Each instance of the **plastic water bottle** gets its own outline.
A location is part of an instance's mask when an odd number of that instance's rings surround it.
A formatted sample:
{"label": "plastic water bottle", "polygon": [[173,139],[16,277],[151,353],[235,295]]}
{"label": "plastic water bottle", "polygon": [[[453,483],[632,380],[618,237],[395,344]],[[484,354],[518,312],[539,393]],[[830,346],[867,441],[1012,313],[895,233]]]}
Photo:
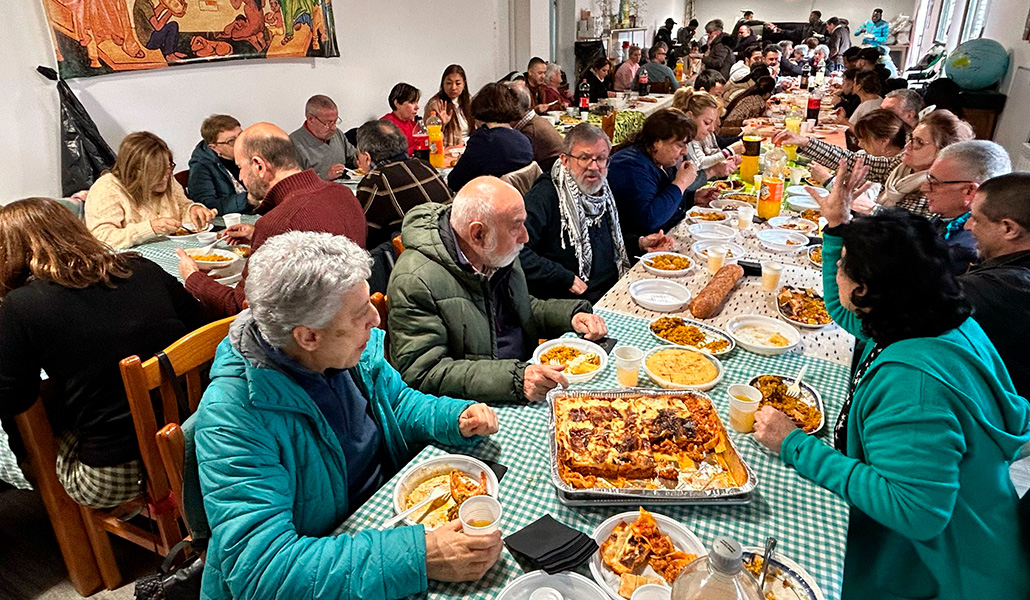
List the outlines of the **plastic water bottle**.
{"label": "plastic water bottle", "polygon": [[743,568],[741,547],[735,540],[725,537],[720,537],[715,539],[707,556],[699,558],[687,565],[672,585],[671,600],[764,600],[755,578]]}

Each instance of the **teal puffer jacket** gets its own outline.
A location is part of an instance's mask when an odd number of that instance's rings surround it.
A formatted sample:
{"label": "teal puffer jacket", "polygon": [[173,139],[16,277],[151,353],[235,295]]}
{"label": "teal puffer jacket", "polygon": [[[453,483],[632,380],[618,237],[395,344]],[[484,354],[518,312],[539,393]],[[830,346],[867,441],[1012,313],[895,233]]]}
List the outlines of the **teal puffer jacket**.
{"label": "teal puffer jacket", "polygon": [[[426,590],[425,535],[423,526],[364,531],[356,535],[330,535],[355,508],[348,503],[347,466],[337,437],[311,398],[285,374],[256,364],[233,344],[233,333],[219,346],[211,373],[213,377],[196,415],[196,447],[204,505],[212,531],[203,580],[203,599],[399,598]],[[394,470],[405,464],[420,443],[436,440],[453,446],[472,442],[459,434],[458,417],[471,402],[425,395],[409,388],[383,356],[383,332],[375,328],[354,372],[356,382],[369,399],[371,411],[383,434],[385,459]]]}

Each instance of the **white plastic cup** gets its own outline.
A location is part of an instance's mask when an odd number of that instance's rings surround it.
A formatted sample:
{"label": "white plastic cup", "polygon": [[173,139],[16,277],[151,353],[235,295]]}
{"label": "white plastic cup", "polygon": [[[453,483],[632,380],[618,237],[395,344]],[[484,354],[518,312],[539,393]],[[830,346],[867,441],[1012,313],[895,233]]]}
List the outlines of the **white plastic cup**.
{"label": "white plastic cup", "polygon": [[766,261],[762,263],[762,290],[765,292],[774,292],[779,289],[783,266],[782,264],[774,261]]}
{"label": "white plastic cup", "polygon": [[799,185],[804,174],[806,170],[802,167],[791,167],[790,173],[791,185],[795,186]]}
{"label": "white plastic cup", "polygon": [[807,129],[807,133],[812,133],[817,123],[816,119],[807,119],[802,125],[802,133],[806,133],[805,129]]}
{"label": "white plastic cup", "polygon": [[753,386],[741,384],[730,385],[727,391],[729,398],[729,418],[731,428],[741,433],[748,433],[754,430],[754,414],[757,410],[762,397],[761,392]]}
{"label": "white plastic cup", "polygon": [[227,228],[241,223],[241,213],[228,213],[223,216],[224,223]]}
{"label": "white plastic cup", "polygon": [[737,221],[738,229],[745,230],[749,228],[752,223],[756,210],[753,206],[743,206],[738,208],[737,213]]}
{"label": "white plastic cup", "polygon": [[491,534],[499,529],[499,525],[502,515],[502,508],[498,501],[490,495],[479,495],[467,499],[460,506],[458,515],[464,534],[479,536]]}
{"label": "white plastic cup", "polygon": [[571,117],[575,117],[579,116],[579,108],[576,106],[569,106],[566,110],[566,114]]}
{"label": "white plastic cup", "polygon": [[723,245],[716,245],[708,248],[707,253],[707,265],[709,273],[714,275],[717,272],[723,267],[729,249]]}
{"label": "white plastic cup", "polygon": [[643,356],[643,352],[639,349],[633,346],[621,346],[614,350],[612,355],[615,361],[617,380],[621,387],[633,387],[637,385]]}
{"label": "white plastic cup", "polygon": [[210,244],[217,239],[217,233],[213,232],[204,232],[196,235],[196,239],[198,243],[205,244]]}
{"label": "white plastic cup", "polygon": [[644,584],[636,589],[631,596],[631,600],[670,600],[672,591],[669,587],[659,584]]}

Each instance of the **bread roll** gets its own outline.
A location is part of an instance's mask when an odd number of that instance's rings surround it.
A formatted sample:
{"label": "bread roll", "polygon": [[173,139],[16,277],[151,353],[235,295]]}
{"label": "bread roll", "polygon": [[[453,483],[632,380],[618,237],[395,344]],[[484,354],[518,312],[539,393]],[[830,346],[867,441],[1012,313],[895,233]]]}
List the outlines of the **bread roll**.
{"label": "bread roll", "polygon": [[708,284],[703,288],[689,305],[690,310],[694,317],[702,319],[710,318],[717,315],[728,296],[744,273],[743,268],[736,264],[730,264],[719,269]]}

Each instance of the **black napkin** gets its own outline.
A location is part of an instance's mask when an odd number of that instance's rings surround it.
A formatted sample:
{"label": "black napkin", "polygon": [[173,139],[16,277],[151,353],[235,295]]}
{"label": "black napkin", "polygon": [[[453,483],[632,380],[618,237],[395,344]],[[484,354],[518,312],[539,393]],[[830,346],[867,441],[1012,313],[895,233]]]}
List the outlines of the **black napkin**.
{"label": "black napkin", "polygon": [[505,544],[516,558],[521,558],[531,566],[553,574],[576,567],[598,550],[598,546],[592,538],[555,520],[550,515],[546,515],[521,530],[505,538]]}

